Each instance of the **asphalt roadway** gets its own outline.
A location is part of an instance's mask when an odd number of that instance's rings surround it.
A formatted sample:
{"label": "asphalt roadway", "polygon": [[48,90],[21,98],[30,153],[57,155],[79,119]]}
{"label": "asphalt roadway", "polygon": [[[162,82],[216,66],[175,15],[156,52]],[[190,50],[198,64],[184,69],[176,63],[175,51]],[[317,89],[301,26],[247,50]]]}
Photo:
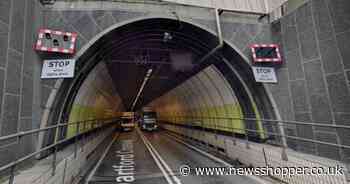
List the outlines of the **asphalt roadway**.
{"label": "asphalt roadway", "polygon": [[199,167],[223,167],[224,165],[204,155],[169,136],[164,132],[159,131],[155,132],[145,132],[135,129],[134,131],[128,132],[124,132],[116,134],[113,140],[106,149],[105,153],[96,165],[87,180],[87,184],[176,184],[258,184],[258,182],[250,177],[235,175],[224,176],[216,175],[198,175],[191,173],[186,176],[180,174],[180,167],[186,165],[192,168]]}

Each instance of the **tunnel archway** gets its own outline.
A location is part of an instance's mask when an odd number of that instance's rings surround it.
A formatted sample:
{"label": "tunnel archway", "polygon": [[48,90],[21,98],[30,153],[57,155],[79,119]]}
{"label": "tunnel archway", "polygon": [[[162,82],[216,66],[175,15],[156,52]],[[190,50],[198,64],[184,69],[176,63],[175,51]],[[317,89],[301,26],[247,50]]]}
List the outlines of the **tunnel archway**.
{"label": "tunnel archway", "polygon": [[[103,63],[111,76],[117,92],[126,110],[129,110],[148,69],[160,72],[147,85],[141,98],[134,109],[138,109],[167,94],[173,92],[180,86],[183,92],[175,95],[174,99],[185,101],[184,106],[203,107],[199,112],[191,111],[190,116],[201,114],[214,115],[222,115],[221,111],[228,115],[238,113],[245,128],[264,131],[275,131],[274,127],[265,126],[259,121],[248,121],[243,119],[247,118],[258,119],[262,118],[269,119],[276,119],[277,115],[273,108],[272,101],[263,85],[255,83],[249,63],[231,44],[225,43],[223,48],[202,63],[195,63],[219,43],[214,32],[197,24],[177,19],[153,17],[149,17],[126,22],[110,27],[91,40],[75,57],[76,61],[76,74],[74,78],[63,80],[52,104],[53,109],[50,113],[46,122],[57,122],[70,119],[74,108],[74,103],[82,90],[89,90],[89,84],[83,89],[84,84],[99,63]],[[223,93],[230,93],[231,97],[236,100],[238,106],[236,110],[230,111],[231,106],[220,110],[216,107],[212,108],[215,103],[215,93],[225,103]],[[135,53],[139,54],[144,52],[151,62],[137,64],[137,58],[128,58]],[[178,66],[173,62],[175,58],[191,61]],[[53,136],[48,135],[44,140],[46,145],[53,141]],[[190,104],[190,96],[201,96],[197,101]],[[251,137],[259,139],[267,137],[260,136],[255,132],[251,132]],[[170,34],[173,39],[165,40],[165,34]],[[184,82],[193,83],[181,87]],[[203,92],[212,90],[211,94]],[[226,89],[220,89],[221,84]],[[177,114],[184,115],[184,113],[176,112]],[[88,101],[92,99],[80,98]],[[221,82],[220,86],[215,84]]]}

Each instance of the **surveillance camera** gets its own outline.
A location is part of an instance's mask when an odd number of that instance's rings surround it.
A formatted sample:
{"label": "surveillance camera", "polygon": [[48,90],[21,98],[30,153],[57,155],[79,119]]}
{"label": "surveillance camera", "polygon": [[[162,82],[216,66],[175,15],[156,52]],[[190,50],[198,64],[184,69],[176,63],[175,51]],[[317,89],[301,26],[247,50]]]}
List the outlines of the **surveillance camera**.
{"label": "surveillance camera", "polygon": [[56,0],[40,0],[41,3],[45,5],[50,5],[54,4]]}

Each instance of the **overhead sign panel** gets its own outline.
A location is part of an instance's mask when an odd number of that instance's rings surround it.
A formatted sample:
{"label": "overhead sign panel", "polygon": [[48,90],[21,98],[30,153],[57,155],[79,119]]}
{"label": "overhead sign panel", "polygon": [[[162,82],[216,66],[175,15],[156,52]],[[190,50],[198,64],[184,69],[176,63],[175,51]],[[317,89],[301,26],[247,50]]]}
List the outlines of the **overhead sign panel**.
{"label": "overhead sign panel", "polygon": [[70,78],[74,77],[75,60],[71,59],[57,59],[55,60],[44,60],[44,61],[42,69],[41,78]]}
{"label": "overhead sign panel", "polygon": [[275,69],[272,67],[252,67],[255,79],[256,82],[271,83],[277,83],[277,78],[275,73]]}

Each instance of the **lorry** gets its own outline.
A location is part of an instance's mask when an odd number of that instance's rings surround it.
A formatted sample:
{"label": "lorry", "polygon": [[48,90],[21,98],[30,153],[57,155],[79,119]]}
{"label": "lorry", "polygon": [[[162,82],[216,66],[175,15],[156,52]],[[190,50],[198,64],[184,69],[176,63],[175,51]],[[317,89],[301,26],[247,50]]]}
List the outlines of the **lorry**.
{"label": "lorry", "polygon": [[123,131],[132,131],[134,129],[135,125],[135,117],[134,112],[123,112],[121,116],[120,125],[120,129]]}
{"label": "lorry", "polygon": [[154,131],[158,129],[157,117],[157,113],[150,108],[148,107],[144,107],[146,108],[143,108],[140,114],[139,121],[139,125],[142,131],[143,130],[150,131]]}

